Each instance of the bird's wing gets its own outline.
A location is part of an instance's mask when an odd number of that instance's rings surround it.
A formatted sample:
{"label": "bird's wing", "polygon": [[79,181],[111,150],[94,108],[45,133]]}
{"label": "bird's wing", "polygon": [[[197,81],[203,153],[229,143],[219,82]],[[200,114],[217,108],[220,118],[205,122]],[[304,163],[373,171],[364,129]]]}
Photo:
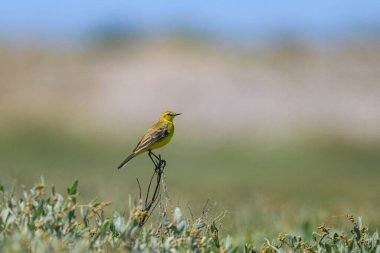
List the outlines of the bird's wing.
{"label": "bird's wing", "polygon": [[153,144],[161,140],[166,136],[169,134],[168,129],[168,123],[164,122],[158,122],[149,129],[147,134],[144,135],[144,136],[137,145],[133,151],[136,154],[152,145]]}

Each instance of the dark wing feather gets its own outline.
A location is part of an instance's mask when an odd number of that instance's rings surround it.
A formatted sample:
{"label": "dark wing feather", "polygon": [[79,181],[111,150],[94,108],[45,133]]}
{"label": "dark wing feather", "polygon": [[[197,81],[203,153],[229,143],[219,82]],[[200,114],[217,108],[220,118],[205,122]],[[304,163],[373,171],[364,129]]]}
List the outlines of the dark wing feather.
{"label": "dark wing feather", "polygon": [[137,154],[138,153],[151,145],[159,141],[165,137],[169,133],[168,130],[168,126],[167,124],[163,124],[160,127],[150,132],[144,136],[133,151],[133,153]]}
{"label": "dark wing feather", "polygon": [[148,130],[148,133],[144,135],[133,151],[118,167],[118,169],[120,169],[125,166],[128,162],[140,152],[151,145],[159,141],[164,138],[168,133],[169,135],[168,128],[168,124],[164,122],[159,121],[159,122],[155,124],[152,128]]}

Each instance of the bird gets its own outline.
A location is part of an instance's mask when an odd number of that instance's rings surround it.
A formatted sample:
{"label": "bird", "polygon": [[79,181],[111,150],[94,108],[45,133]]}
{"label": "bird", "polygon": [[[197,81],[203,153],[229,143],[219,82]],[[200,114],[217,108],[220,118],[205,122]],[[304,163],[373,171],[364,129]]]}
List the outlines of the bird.
{"label": "bird", "polygon": [[181,113],[176,113],[168,110],[162,113],[157,123],[154,124],[145,134],[138,143],[131,153],[117,168],[120,169],[127,165],[130,160],[138,155],[147,151],[151,152],[151,150],[163,147],[164,146],[169,143],[169,142],[173,136],[174,132],[174,126],[173,121],[176,116],[181,115]]}

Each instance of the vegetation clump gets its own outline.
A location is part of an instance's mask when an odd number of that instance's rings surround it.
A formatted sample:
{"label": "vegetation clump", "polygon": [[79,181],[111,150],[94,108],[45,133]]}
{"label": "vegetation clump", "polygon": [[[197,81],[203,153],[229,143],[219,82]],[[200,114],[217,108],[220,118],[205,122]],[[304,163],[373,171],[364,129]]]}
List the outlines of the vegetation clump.
{"label": "vegetation clump", "polygon": [[216,220],[210,219],[204,213],[198,218],[191,221],[183,217],[181,210],[177,206],[169,216],[166,212],[161,212],[158,224],[141,226],[141,221],[146,215],[142,201],[129,199],[129,210],[121,213],[115,211],[112,217],[106,216],[104,209],[112,203],[107,201],[103,202],[95,200],[87,204],[79,203],[78,181],[74,182],[67,190],[66,194],[58,194],[53,186],[48,192],[48,188],[43,181],[29,190],[23,190],[21,196],[17,196],[14,189],[8,190],[0,185],[0,252],[137,252],[375,252],[380,252],[380,241],[377,232],[369,234],[368,229],[362,225],[361,219],[355,219],[351,216],[348,217],[352,225],[352,230],[345,233],[334,232],[325,226],[320,226],[318,232],[313,233],[310,240],[306,241],[299,236],[287,235],[282,235],[272,241],[266,240],[263,244],[253,245],[249,244],[241,245],[236,245],[236,238],[228,236],[220,236]]}

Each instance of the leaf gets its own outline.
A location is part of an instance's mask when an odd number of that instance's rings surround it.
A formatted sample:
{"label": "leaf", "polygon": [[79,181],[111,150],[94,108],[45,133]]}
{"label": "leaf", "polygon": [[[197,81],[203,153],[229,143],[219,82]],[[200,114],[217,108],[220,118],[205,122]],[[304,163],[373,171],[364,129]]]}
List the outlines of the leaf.
{"label": "leaf", "polygon": [[4,193],[4,186],[0,184],[0,191]]}
{"label": "leaf", "polygon": [[356,226],[355,225],[353,230],[355,237],[356,241],[359,241],[361,237],[361,233],[358,227]]}
{"label": "leaf", "polygon": [[165,249],[168,250],[170,249],[171,241],[175,240],[174,239],[174,238],[175,237],[171,236],[169,237],[165,240],[164,245]]}
{"label": "leaf", "polygon": [[160,216],[160,220],[162,224],[166,227],[168,227],[171,223],[167,218],[166,216]]}
{"label": "leaf", "polygon": [[75,195],[77,192],[77,188],[79,181],[77,180],[75,180],[71,187],[67,189],[68,194],[71,195]]}
{"label": "leaf", "polygon": [[321,238],[318,243],[321,247],[322,246],[326,243],[325,242],[326,237],[327,239],[328,233],[325,233]]}
{"label": "leaf", "polygon": [[183,231],[186,227],[186,222],[187,221],[183,220],[179,222],[177,222],[176,228],[179,233]]}
{"label": "leaf", "polygon": [[43,203],[42,201],[37,208],[35,210],[32,215],[32,220],[36,220],[36,219],[41,217],[43,214],[44,216]]}
{"label": "leaf", "polygon": [[107,219],[103,222],[102,226],[101,231],[102,236],[106,235],[108,226],[109,226],[110,222],[110,221],[111,220]]}
{"label": "leaf", "polygon": [[10,214],[8,209],[3,209],[3,211],[1,213],[2,219],[5,224],[7,223],[8,215]]}
{"label": "leaf", "polygon": [[363,228],[362,221],[362,217],[359,216],[357,219],[358,223],[358,228],[361,230]]}
{"label": "leaf", "polygon": [[339,241],[339,237],[338,233],[335,232],[333,236],[333,243],[335,244]]}
{"label": "leaf", "polygon": [[173,215],[175,220],[177,223],[181,221],[182,219],[182,213],[180,209],[181,208],[176,207],[174,211],[174,215]]}
{"label": "leaf", "polygon": [[225,240],[223,244],[224,244],[224,248],[228,250],[229,249],[232,247],[232,240],[230,236],[228,235]]}
{"label": "leaf", "polygon": [[114,225],[115,231],[119,233],[124,233],[126,230],[126,226],[125,221],[120,215],[118,212],[115,212],[114,215],[113,223]]}
{"label": "leaf", "polygon": [[379,238],[378,233],[377,231],[373,234],[372,239],[372,244],[375,245],[377,244]]}
{"label": "leaf", "polygon": [[92,200],[90,200],[92,201],[88,204],[93,207],[97,207],[100,203],[98,199],[96,198],[95,198]]}
{"label": "leaf", "polygon": [[331,253],[332,251],[332,249],[330,245],[329,244],[325,244],[326,253]]}
{"label": "leaf", "polygon": [[199,223],[194,225],[193,225],[195,229],[199,230],[205,227],[207,225],[204,223]]}
{"label": "leaf", "polygon": [[68,216],[69,222],[70,222],[74,221],[76,217],[75,212],[75,210],[71,210],[68,212]]}
{"label": "leaf", "polygon": [[312,234],[312,238],[316,243],[317,241],[318,234],[314,232]]}
{"label": "leaf", "polygon": [[218,231],[218,229],[216,227],[215,223],[213,222],[210,227],[210,228],[211,233],[215,233],[213,232]]}

